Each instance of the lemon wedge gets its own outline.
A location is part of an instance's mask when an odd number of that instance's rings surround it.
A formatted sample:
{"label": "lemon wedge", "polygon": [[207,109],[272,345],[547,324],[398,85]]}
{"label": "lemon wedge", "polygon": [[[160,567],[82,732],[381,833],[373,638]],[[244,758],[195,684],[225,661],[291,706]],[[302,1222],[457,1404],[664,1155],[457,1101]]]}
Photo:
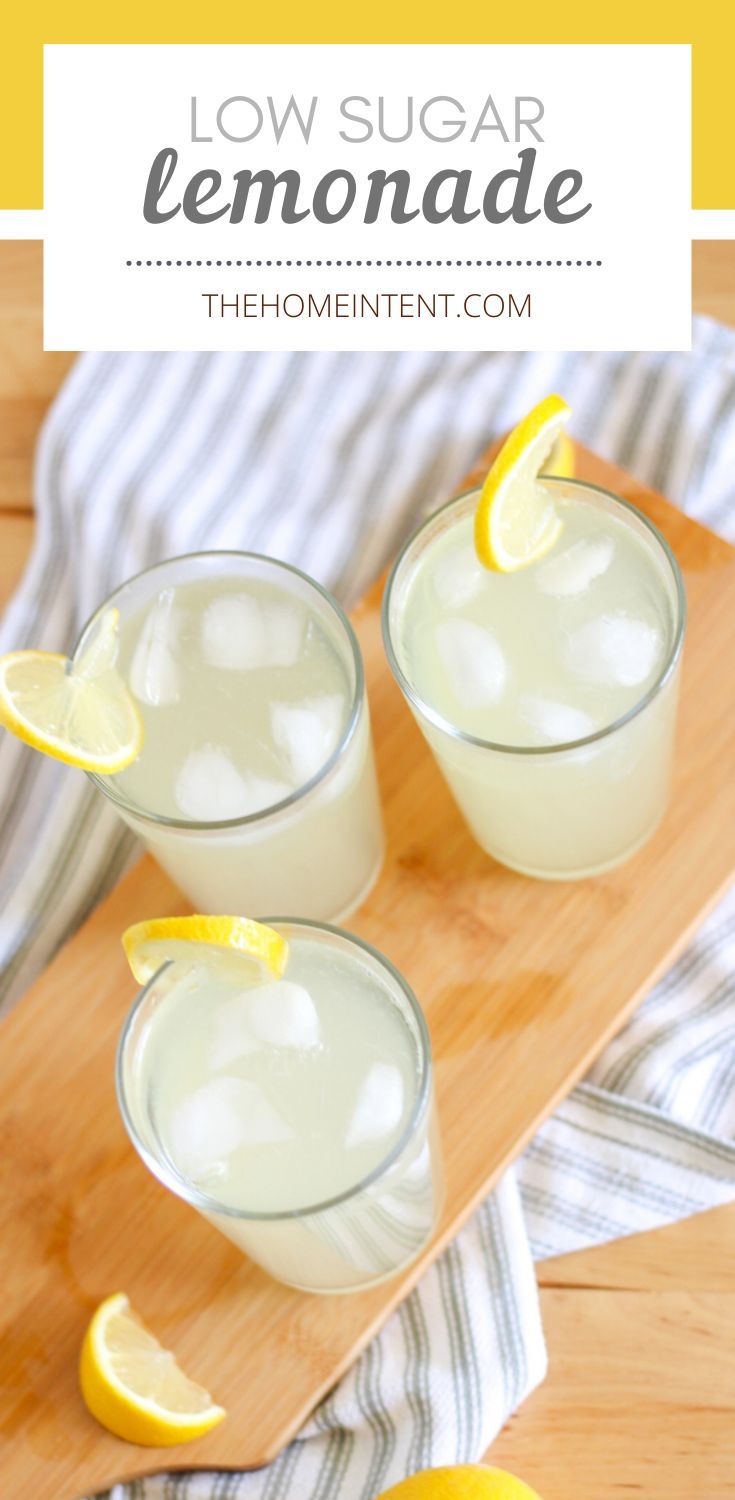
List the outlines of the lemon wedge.
{"label": "lemon wedge", "polygon": [[562,526],[550,493],[539,482],[539,477],[570,415],[570,408],[560,396],[551,395],[537,405],[516,427],[503,444],[486,477],[475,514],[474,536],[477,555],[483,566],[495,571],[512,572],[537,560],[550,550],[558,539]]}
{"label": "lemon wedge", "polygon": [[380,1496],[378,1500],[540,1500],[540,1496],[522,1481],[505,1471],[481,1465],[469,1464],[422,1471],[398,1483]]}
{"label": "lemon wedge", "polygon": [[0,657],[0,724],[33,748],[68,764],[99,774],[115,774],[137,758],[143,743],[143,725],[138,709],[115,665],[119,611],[111,609],[104,613],[93,636],[77,663],[60,654],[34,650],[14,651]]}
{"label": "lemon wedge", "polygon": [[194,944],[208,947],[213,957],[226,952],[251,961],[261,972],[277,978],[284,973],[288,957],[288,942],[273,929],[252,919],[235,916],[193,915],[145,920],[128,927],[122,937],[122,944],[134,977],[140,985],[147,983],[165,962],[191,957]]}
{"label": "lemon wedge", "polygon": [[169,1446],[199,1437],[214,1428],[227,1415],[222,1407],[214,1404],[208,1392],[185,1375],[170,1352],[164,1349],[133,1311],[125,1294],[116,1294],[106,1299],[95,1312],[85,1335],[80,1358],[80,1382],[83,1399],[90,1413],[110,1432],[130,1442],[148,1446]]}

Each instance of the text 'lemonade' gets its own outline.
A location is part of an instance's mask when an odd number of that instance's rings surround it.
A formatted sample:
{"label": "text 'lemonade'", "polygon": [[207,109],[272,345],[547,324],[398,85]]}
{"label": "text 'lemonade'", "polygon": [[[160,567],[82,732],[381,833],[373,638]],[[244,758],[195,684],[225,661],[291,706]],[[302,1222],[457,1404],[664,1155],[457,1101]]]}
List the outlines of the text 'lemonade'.
{"label": "text 'lemonade'", "polygon": [[272,560],[243,554],[212,553],[174,559],[132,579],[112,597],[120,613],[118,667],[142,713],[145,735],[139,758],[115,777],[96,780],[200,911],[290,909],[310,917],[336,919],[358,905],[376,877],[382,855],[382,831],[360,654],[348,623],[333,601],[305,576]]}
{"label": "text 'lemonade'", "polygon": [[288,966],[282,978],[246,983],[236,959],[209,951],[164,966],[138,1000],[120,1047],[119,1084],[123,1111],[134,1141],[157,1176],[192,1203],[243,1250],[278,1279],[310,1291],[347,1291],[389,1275],[418,1254],[435,1225],[440,1193],[428,1036],[417,1002],[399,976],[377,953],[337,930],[301,923],[275,924],[289,942]]}
{"label": "text 'lemonade'", "polygon": [[461,497],[431,518],[403,550],[388,588],[385,624],[391,663],[478,843],[499,860],[527,874],[561,878],[594,874],[631,854],[657,826],[667,800],[683,615],[683,597],[676,563],[656,530],[630,506],[598,489],[570,480],[546,479],[561,526],[553,546],[538,560],[511,572],[492,571],[480,564],[472,538],[477,493]]}

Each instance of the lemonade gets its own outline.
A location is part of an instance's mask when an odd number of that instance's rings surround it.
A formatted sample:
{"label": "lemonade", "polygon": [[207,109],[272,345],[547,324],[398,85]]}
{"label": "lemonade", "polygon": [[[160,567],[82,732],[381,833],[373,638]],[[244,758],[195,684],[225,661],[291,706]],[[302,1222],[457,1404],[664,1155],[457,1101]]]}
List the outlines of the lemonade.
{"label": "lemonade", "polygon": [[395,970],[372,949],[337,930],[298,922],[274,924],[289,940],[288,964],[282,976],[257,979],[232,956],[205,949],[162,967],[138,1000],[121,1041],[118,1076],[122,1110],[134,1143],[157,1176],[196,1207],[261,1266],[290,1285],[314,1291],[350,1290],[388,1276],[417,1255],[432,1232],[438,1213],[440,1185],[432,1094],[430,1048],[424,1020],[414,996]]}
{"label": "lemonade", "polygon": [[[196,907],[203,911],[280,909],[325,919],[340,918],[361,902],[377,875],[384,847],[360,652],[350,627],[338,606],[316,584],[285,564],[247,554],[210,552],[165,562],[124,584],[102,610],[119,609],[117,669],[143,718],[144,738],[140,756],[117,775],[94,778]],[[86,629],[75,653],[75,661],[83,652],[99,614]]]}
{"label": "lemonade", "polygon": [[478,494],[465,495],[430,518],[405,547],[391,575],[384,604],[384,628],[390,663],[477,841],[496,859],[526,874],[567,879],[596,873],[629,856],[655,829],[667,801],[684,616],[683,590],[677,565],[662,538],[643,516],[614,496],[571,480],[545,479],[560,526],[553,544],[539,559],[510,572],[491,571],[479,562],[472,535]]}

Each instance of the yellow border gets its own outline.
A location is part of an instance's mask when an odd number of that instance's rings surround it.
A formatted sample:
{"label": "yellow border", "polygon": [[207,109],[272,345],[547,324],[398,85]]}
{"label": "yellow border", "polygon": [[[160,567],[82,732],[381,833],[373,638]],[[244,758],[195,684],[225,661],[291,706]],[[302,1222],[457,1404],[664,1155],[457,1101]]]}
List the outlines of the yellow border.
{"label": "yellow border", "polygon": [[[694,120],[694,207],[735,208],[735,158],[732,113],[735,24],[725,0],[614,0],[613,4],[593,6],[589,0],[524,1],[523,6],[466,0],[460,5],[427,7],[412,0],[374,0],[368,10],[333,0],[280,0],[276,6],[243,8],[242,0],[220,0],[206,21],[179,0],[127,0],[125,4],[106,6],[92,0],[8,0],[0,34],[0,136],[1,143],[0,208],[38,208],[42,206],[42,46],[44,42],[282,42],[286,41],[375,42],[608,42],[689,43],[693,44]],[[656,140],[641,145],[650,151],[652,179],[655,183]],[[625,88],[621,79],[620,109],[625,110]]]}

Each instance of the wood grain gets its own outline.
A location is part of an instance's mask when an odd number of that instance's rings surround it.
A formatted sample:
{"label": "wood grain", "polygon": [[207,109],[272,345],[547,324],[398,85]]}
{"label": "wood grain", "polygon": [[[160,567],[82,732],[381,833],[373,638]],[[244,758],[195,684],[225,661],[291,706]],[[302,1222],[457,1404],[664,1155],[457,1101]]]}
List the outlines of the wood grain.
{"label": "wood grain", "polygon": [[[502,1430],[486,1459],[528,1479],[546,1500],[567,1500],[576,1495],[602,1500],[623,1500],[632,1495],[645,1495],[646,1500],[691,1500],[695,1495],[720,1500],[735,1496],[735,1255],[735,1203],[654,1231],[538,1264],[542,1316],[552,1365],[545,1383]],[[646,1330],[641,1348],[637,1329]]]}
{"label": "wood grain", "polygon": [[20,580],[30,550],[33,537],[34,521],[32,512],[4,512],[0,508],[0,612],[4,609]]}
{"label": "wood grain", "polygon": [[[112,1072],[116,1035],[133,993],[118,944],[121,927],[141,916],[182,909],[181,898],[148,858],[142,862],[72,941],[3,1027],[0,1091],[7,1232],[0,1250],[4,1329],[0,1351],[7,1475],[42,1500],[84,1494],[119,1477],[173,1464],[229,1467],[260,1464],[275,1455],[456,1229],[676,953],[735,869],[735,786],[729,773],[735,727],[721,666],[735,651],[735,552],[620,472],[583,455],[580,468],[635,500],[663,528],[684,566],[690,609],[676,783],[670,811],[655,839],[628,866],[583,884],[547,884],[525,880],[491,863],[471,841],[385,665],[379,630],[379,589],[354,613],[367,667],[389,841],[389,857],[378,887],[351,925],[385,951],[405,973],[427,1010],[437,1062],[437,1086],[448,1183],[447,1209],[436,1242],[410,1273],[365,1295],[328,1299],[299,1295],[274,1284],[149,1176],[126,1141],[113,1099]],[[99,1297],[122,1285],[159,1333],[229,1409],[231,1418],[209,1437],[173,1456],[130,1448],[99,1430],[80,1405],[74,1363],[86,1320]],[[559,1288],[549,1291],[555,1334],[565,1335],[565,1296]]]}
{"label": "wood grain", "polygon": [[722,1296],[700,1291],[639,1292],[590,1290],[582,1293],[559,1288],[542,1292],[543,1325],[554,1357],[554,1376],[539,1389],[497,1439],[488,1458],[522,1477],[547,1500],[567,1500],[577,1496],[599,1500],[622,1500],[633,1495],[655,1500],[727,1499],[735,1494],[732,1430],[734,1397],[732,1344],[735,1340],[735,1295]]}
{"label": "wood grain", "polygon": [[735,325],[735,246],[731,240],[695,241],[692,246],[692,299],[695,312],[706,315],[731,326]]}
{"label": "wood grain", "polygon": [[[604,1288],[609,1291],[666,1292],[673,1289],[712,1295],[735,1295],[735,1256],[731,1253],[735,1240],[735,1203],[697,1214],[659,1229],[618,1239],[604,1245],[549,1259],[537,1264],[538,1284],[543,1288],[591,1289]],[[733,1375],[728,1387],[735,1401],[735,1349],[731,1349]]]}
{"label": "wood grain", "polygon": [[5,510],[29,512],[32,508],[32,469],[35,441],[45,413],[75,355],[43,352],[42,343],[42,246],[39,242],[7,241],[0,244],[0,515]]}

